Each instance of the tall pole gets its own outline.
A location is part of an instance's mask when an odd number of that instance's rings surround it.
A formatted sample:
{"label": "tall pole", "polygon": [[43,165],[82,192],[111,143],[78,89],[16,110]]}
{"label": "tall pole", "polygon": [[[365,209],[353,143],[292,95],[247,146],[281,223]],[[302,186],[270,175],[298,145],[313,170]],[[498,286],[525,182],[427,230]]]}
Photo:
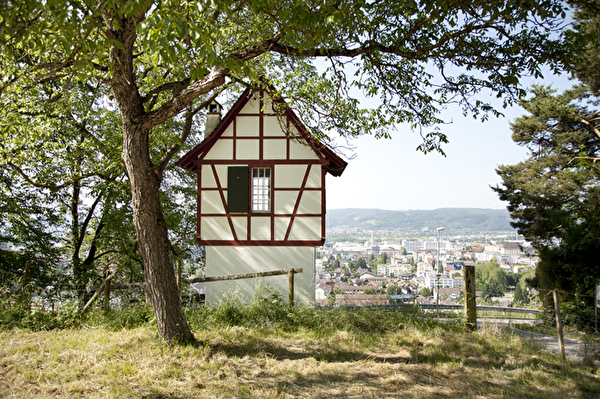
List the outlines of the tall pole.
{"label": "tall pole", "polygon": [[436,265],[437,271],[436,286],[437,284],[436,293],[436,305],[438,316],[439,318],[439,307],[440,287],[439,283],[440,275],[440,232],[444,230],[444,227],[438,227],[437,230],[437,258]]}
{"label": "tall pole", "polygon": [[288,270],[289,286],[289,306],[290,308],[294,306],[294,270],[295,269],[291,268]]}

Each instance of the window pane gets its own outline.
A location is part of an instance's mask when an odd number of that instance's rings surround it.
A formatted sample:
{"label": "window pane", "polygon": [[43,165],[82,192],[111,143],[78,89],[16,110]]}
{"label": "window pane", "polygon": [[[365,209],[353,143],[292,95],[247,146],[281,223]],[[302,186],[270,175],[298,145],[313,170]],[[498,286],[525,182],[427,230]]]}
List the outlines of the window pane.
{"label": "window pane", "polygon": [[270,211],[270,168],[253,168],[252,173],[253,178],[252,181],[252,211]]}

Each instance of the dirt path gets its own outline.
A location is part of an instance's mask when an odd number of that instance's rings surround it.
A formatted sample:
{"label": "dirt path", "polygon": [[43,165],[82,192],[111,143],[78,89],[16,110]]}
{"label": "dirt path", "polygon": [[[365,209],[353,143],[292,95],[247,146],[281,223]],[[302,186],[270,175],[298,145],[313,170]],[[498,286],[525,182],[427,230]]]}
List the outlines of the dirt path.
{"label": "dirt path", "polygon": [[[590,343],[580,340],[564,338],[565,355],[568,359],[576,361],[582,361],[587,358],[592,359],[597,362],[600,358],[600,344],[596,344]],[[522,337],[530,340],[541,349],[556,353],[560,353],[558,340],[557,336],[546,335],[517,329],[512,329],[512,331]]]}

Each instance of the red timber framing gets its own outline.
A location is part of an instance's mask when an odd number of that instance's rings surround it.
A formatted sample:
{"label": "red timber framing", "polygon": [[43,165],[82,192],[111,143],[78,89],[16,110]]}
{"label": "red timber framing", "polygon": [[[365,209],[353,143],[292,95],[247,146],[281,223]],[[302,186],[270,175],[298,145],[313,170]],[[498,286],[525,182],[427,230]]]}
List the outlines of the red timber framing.
{"label": "red timber framing", "polygon": [[[211,134],[201,143],[177,162],[179,166],[198,174],[198,185],[197,240],[199,245],[212,246],[321,246],[325,240],[325,214],[326,210],[325,179],[327,173],[337,176],[341,175],[346,166],[345,162],[323,144],[311,137],[296,115],[288,107],[283,115],[275,114],[264,102],[265,92],[246,90]],[[228,206],[227,167],[246,166],[249,174],[248,195],[248,212],[230,212]],[[255,212],[251,211],[252,195],[252,168],[270,168],[270,210]],[[214,156],[216,145],[228,149]],[[278,122],[279,130],[273,126],[274,116]],[[252,99],[257,105],[246,107]],[[203,202],[203,195],[212,199]],[[255,234],[254,227],[261,232]],[[297,174],[292,177],[285,174]]]}

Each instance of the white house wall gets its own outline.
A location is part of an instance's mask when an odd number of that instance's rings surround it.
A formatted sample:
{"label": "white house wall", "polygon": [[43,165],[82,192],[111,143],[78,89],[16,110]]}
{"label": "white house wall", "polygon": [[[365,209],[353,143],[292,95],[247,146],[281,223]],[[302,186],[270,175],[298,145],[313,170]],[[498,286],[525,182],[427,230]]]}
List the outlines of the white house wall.
{"label": "white house wall", "polygon": [[200,225],[202,233],[204,237],[211,237],[212,239],[229,240],[234,240],[233,233],[228,222],[228,217],[203,217],[200,221]]}
{"label": "white house wall", "polygon": [[237,139],[236,142],[236,158],[239,160],[257,160],[261,158],[259,156],[260,152],[260,140],[256,139],[248,140],[241,140]]}
{"label": "white house wall", "polygon": [[320,237],[321,217],[297,217],[294,221],[291,231],[289,239],[292,240],[318,240]]}
{"label": "white house wall", "polygon": [[275,165],[274,176],[274,184],[279,188],[299,188],[302,182],[303,178],[307,165]]}
{"label": "white house wall", "polygon": [[[227,175],[229,166],[239,165],[223,163],[215,164],[209,163],[200,165],[200,189],[198,194],[200,239],[207,240],[279,241],[314,241],[322,239],[323,209],[323,176],[322,165],[314,163],[300,164],[279,164],[275,161],[272,165],[272,212],[267,215],[258,213],[227,215]],[[245,153],[249,157],[258,156],[258,150],[253,146],[255,154]],[[240,142],[253,142],[248,140],[240,140]]]}
{"label": "white house wall", "polygon": [[259,137],[259,129],[260,127],[259,118],[255,116],[237,116],[236,119],[237,127],[236,132],[238,137]]}
{"label": "white house wall", "polygon": [[[206,247],[206,273],[207,277],[259,272],[295,268],[303,268],[303,273],[294,275],[295,302],[307,302],[314,301],[315,295],[314,275],[315,247],[257,247],[235,246]],[[247,303],[253,299],[259,286],[266,285],[279,292],[284,300],[288,299],[289,280],[287,274],[256,279],[248,279],[206,283],[206,300],[208,304],[214,304],[227,299],[236,298],[242,302]]]}
{"label": "white house wall", "polygon": [[204,191],[201,195],[201,208],[204,213],[215,214],[225,214],[226,210],[219,192],[217,191]]}
{"label": "white house wall", "polygon": [[282,123],[286,121],[277,116],[264,116],[264,127],[265,131],[264,132],[265,136],[270,137],[285,137],[286,135],[282,128]]}
{"label": "white house wall", "polygon": [[215,144],[207,154],[204,159],[207,160],[231,160],[233,157],[233,140],[220,140]]}
{"label": "white house wall", "polygon": [[264,158],[266,160],[280,160],[286,158],[287,144],[285,140],[264,140],[264,149],[265,153]]}

